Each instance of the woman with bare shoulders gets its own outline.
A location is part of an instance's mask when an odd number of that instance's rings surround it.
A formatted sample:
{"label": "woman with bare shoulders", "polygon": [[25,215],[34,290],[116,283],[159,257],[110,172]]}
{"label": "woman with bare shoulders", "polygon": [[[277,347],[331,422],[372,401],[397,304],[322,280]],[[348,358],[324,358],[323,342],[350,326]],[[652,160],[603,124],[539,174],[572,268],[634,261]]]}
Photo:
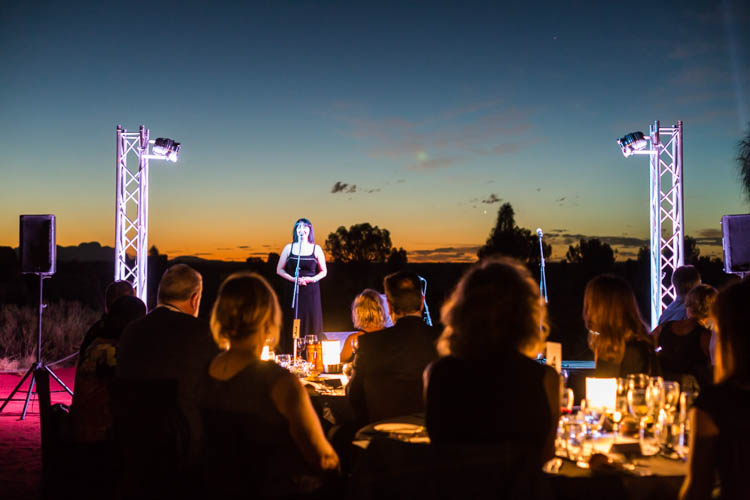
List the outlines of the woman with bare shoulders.
{"label": "woman with bare shoulders", "polygon": [[357,341],[358,337],[365,333],[369,333],[383,329],[388,326],[387,309],[382,297],[376,290],[366,288],[363,292],[356,296],[351,307],[351,313],[353,325],[358,331],[349,335],[345,341],[340,356],[342,363],[348,363],[352,361],[356,350]]}
{"label": "woman with bare shoulders", "polygon": [[284,327],[281,342],[281,350],[288,353],[292,353],[292,323],[295,316],[295,309],[291,308],[296,271],[299,265],[298,283],[299,287],[299,301],[297,305],[298,316],[300,320],[300,337],[307,335],[319,335],[323,333],[323,322],[319,283],[327,274],[325,255],[321,247],[315,243],[313,225],[308,219],[303,218],[296,220],[293,231],[293,243],[287,244],[282,250],[277,267],[277,274],[290,283],[288,296],[283,304],[284,318]]}
{"label": "woman with bare shoulders", "polygon": [[652,340],[648,335],[648,330],[639,310],[635,296],[629,284],[621,277],[609,274],[602,274],[589,281],[584,292],[583,311],[583,319],[589,334],[588,343],[594,354],[596,365],[594,377],[624,377],[629,374],[642,373],[653,375],[661,374]]}
{"label": "woman with bare shoulders", "polygon": [[695,286],[684,298],[687,320],[667,321],[658,326],[652,333],[657,344],[661,349],[658,354],[664,378],[681,382],[681,387],[686,388],[687,377],[694,377],[695,381],[691,379],[693,386],[697,380],[699,387],[704,387],[712,383],[712,374],[710,346],[712,336],[710,310],[719,292],[713,287],[705,284]]}
{"label": "woman with bare shoulders", "polygon": [[221,285],[211,316],[211,330],[218,345],[226,349],[213,360],[209,367],[209,384],[203,400],[206,449],[206,481],[214,498],[247,497],[251,492],[260,497],[275,495],[284,496],[307,493],[323,485],[321,472],[337,469],[340,460],[324,435],[320,423],[307,393],[297,378],[288,371],[271,361],[259,360],[264,345],[273,347],[278,340],[281,318],[279,305],[271,286],[260,276],[253,273],[234,273]]}

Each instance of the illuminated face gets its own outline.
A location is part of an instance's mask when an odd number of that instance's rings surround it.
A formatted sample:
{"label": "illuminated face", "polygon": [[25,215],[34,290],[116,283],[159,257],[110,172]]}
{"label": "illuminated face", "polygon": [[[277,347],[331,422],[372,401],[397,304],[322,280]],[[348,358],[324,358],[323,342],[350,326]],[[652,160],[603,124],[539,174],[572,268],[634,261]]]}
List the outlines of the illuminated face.
{"label": "illuminated face", "polygon": [[303,223],[299,223],[297,226],[296,231],[299,241],[303,241],[307,242],[309,241],[310,227]]}

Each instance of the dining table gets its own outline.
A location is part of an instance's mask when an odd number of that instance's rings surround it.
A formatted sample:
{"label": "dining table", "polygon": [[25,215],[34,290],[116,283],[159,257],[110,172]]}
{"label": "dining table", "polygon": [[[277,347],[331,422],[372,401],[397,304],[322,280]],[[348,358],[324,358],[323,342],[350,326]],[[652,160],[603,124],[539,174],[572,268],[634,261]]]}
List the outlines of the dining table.
{"label": "dining table", "polygon": [[[676,499],[687,472],[688,466],[684,458],[659,454],[646,457],[632,451],[640,449],[637,439],[622,437],[616,438],[610,434],[600,434],[594,449],[595,457],[590,463],[568,459],[565,450],[557,450],[557,456],[543,467],[543,477],[554,497],[560,500],[575,499],[627,500]],[[429,446],[431,442],[426,429],[424,414],[411,414],[369,424],[356,433],[353,443],[364,455],[373,440],[394,440],[417,447]],[[615,440],[618,445],[615,450],[628,450],[627,456],[610,451]]]}

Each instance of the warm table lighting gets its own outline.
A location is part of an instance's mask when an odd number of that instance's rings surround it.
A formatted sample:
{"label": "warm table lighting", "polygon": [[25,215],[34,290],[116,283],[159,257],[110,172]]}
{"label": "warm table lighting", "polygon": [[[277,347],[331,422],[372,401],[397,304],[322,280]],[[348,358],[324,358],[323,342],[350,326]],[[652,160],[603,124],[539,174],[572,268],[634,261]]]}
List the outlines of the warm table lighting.
{"label": "warm table lighting", "polygon": [[340,358],[340,344],[338,340],[327,340],[321,342],[322,346],[322,352],[323,364],[325,367],[325,371],[331,373],[340,371],[340,367],[341,363]]}
{"label": "warm table lighting", "polygon": [[616,409],[617,378],[600,378],[586,377],[586,397],[589,408],[599,408]]}

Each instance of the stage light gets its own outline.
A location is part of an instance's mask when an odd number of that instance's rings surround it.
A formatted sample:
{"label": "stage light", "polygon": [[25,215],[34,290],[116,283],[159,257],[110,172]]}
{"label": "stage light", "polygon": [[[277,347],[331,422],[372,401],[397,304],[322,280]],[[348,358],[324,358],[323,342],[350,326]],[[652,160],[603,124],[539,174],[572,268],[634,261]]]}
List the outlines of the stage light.
{"label": "stage light", "polygon": [[624,136],[616,141],[620,145],[622,152],[625,157],[629,157],[637,151],[640,151],[648,147],[648,141],[642,132],[637,131]]}
{"label": "stage light", "polygon": [[177,161],[181,144],[168,138],[157,138],[154,143],[153,148],[153,154],[157,156],[163,157],[168,160],[173,162]]}

